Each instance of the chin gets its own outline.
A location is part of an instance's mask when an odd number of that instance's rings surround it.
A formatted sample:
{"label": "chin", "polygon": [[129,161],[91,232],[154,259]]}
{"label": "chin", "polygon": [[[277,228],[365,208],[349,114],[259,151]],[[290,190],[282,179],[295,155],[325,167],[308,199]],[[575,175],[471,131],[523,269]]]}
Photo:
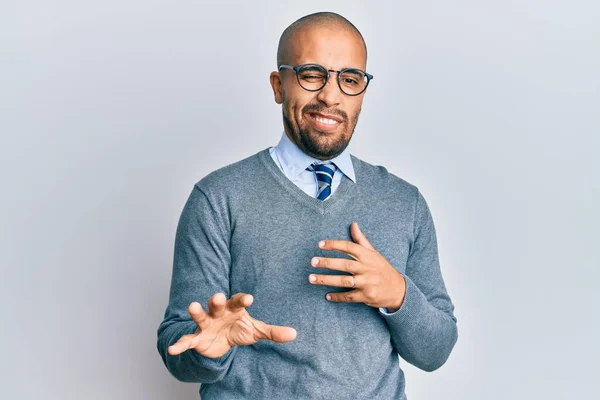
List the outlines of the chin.
{"label": "chin", "polygon": [[[309,151],[323,158],[329,159],[335,157],[340,154],[344,151],[348,144],[346,141],[343,145],[340,145],[336,142],[333,146],[329,145],[324,145],[319,140],[315,141],[311,141],[310,146],[307,146]],[[331,135],[331,133],[327,133],[327,135]]]}

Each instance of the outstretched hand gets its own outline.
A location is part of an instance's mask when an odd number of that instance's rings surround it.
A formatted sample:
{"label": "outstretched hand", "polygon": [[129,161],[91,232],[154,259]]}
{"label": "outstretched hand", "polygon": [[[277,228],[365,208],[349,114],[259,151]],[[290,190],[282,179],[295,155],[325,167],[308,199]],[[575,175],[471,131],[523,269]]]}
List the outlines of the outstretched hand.
{"label": "outstretched hand", "polygon": [[208,300],[208,312],[206,312],[198,302],[191,303],[188,308],[188,312],[198,327],[195,333],[182,336],[177,342],[168,348],[169,355],[178,355],[192,348],[204,357],[217,358],[227,353],[232,346],[240,346],[253,344],[260,340],[269,340],[281,343],[293,341],[296,337],[296,330],[290,327],[270,325],[251,317],[246,309],[253,303],[253,295],[242,293],[236,293],[228,301],[223,293],[217,293]]}

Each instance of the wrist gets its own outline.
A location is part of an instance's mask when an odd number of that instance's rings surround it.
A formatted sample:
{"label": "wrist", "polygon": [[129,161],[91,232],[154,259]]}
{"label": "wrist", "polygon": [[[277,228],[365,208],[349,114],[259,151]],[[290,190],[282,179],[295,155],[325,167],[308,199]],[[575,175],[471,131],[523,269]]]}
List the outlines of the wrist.
{"label": "wrist", "polygon": [[398,287],[401,289],[396,292],[396,293],[400,293],[400,294],[399,298],[393,299],[396,301],[389,306],[385,308],[389,311],[387,312],[393,313],[399,310],[402,306],[403,305],[406,291],[406,283],[405,279],[403,275],[399,273],[399,282]]}

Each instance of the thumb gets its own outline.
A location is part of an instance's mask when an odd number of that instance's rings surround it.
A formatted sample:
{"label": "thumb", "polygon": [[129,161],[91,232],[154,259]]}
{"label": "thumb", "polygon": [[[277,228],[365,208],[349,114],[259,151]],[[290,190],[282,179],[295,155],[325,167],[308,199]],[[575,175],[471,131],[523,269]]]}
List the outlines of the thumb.
{"label": "thumb", "polygon": [[253,320],[254,327],[260,334],[260,338],[275,341],[273,342],[283,343],[292,341],[296,338],[297,334],[296,330],[293,328],[284,326],[270,325],[258,320]]}
{"label": "thumb", "polygon": [[370,250],[375,250],[364,234],[360,229],[357,222],[353,222],[351,225],[351,235],[354,241],[358,244]]}

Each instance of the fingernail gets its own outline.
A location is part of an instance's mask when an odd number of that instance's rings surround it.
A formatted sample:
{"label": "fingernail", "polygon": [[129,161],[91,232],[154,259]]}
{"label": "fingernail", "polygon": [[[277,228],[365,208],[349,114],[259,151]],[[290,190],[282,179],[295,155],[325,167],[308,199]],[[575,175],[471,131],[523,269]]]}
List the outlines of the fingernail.
{"label": "fingernail", "polygon": [[331,298],[330,294],[326,294],[326,298],[327,300],[331,300]]}
{"label": "fingernail", "polygon": [[314,275],[310,275],[309,277],[309,281],[311,282],[315,282],[316,281],[316,277]]}
{"label": "fingernail", "polygon": [[311,260],[311,264],[314,266],[317,266],[319,262],[319,259],[318,258],[314,258]]}
{"label": "fingernail", "polygon": [[320,241],[318,244],[319,247],[323,247],[325,246],[325,242],[324,241]]}

